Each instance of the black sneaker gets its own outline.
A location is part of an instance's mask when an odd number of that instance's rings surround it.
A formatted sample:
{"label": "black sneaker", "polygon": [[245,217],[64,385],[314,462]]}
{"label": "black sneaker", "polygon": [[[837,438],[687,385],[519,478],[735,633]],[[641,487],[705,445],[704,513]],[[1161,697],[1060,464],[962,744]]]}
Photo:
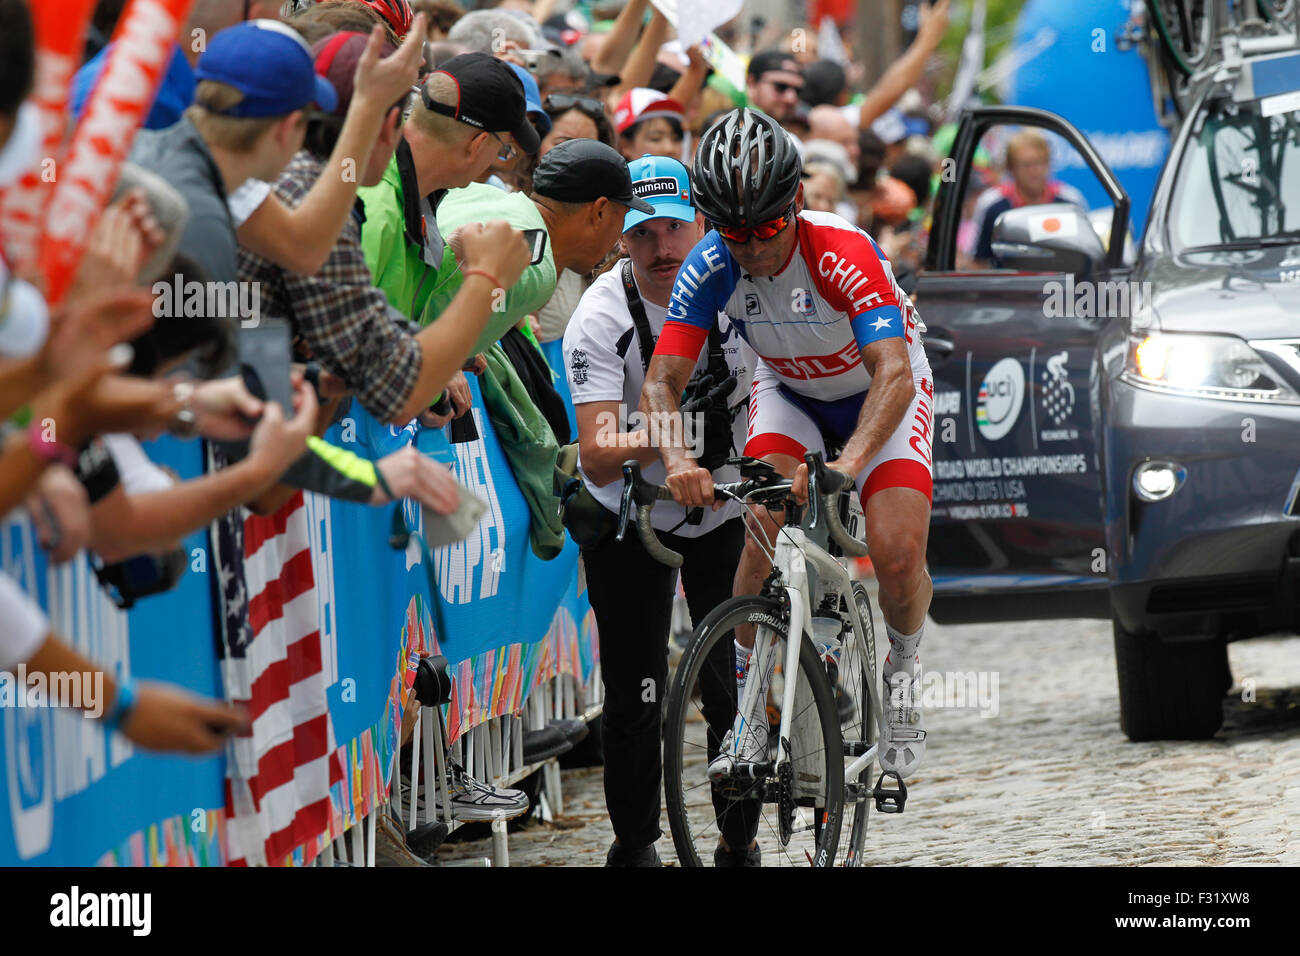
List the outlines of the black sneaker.
{"label": "black sneaker", "polygon": [[714,867],[761,867],[761,847],[756,843],[751,847],[738,851],[724,849],[720,844],[715,848],[714,859]]}
{"label": "black sneaker", "polygon": [[605,867],[661,867],[662,863],[658,854],[655,843],[639,850],[629,851],[614,841],[608,852]]}

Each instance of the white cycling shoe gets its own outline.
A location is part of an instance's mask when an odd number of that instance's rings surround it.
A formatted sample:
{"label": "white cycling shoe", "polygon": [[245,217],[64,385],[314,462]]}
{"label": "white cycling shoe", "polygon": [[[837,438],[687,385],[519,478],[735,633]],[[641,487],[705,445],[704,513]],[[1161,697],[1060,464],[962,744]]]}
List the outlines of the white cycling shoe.
{"label": "white cycling shoe", "polygon": [[889,696],[885,709],[886,726],[879,742],[879,763],[882,770],[895,772],[900,779],[906,779],[918,769],[924,758],[926,737],[919,700],[920,694],[920,681],[899,670],[888,678]]}
{"label": "white cycling shoe", "polygon": [[734,726],[727,733],[722,742],[719,755],[708,765],[707,774],[710,780],[714,781],[734,774],[740,765],[766,762],[768,755],[768,745],[769,729],[765,711],[758,720],[746,720],[741,725],[739,747],[736,742],[736,730]]}

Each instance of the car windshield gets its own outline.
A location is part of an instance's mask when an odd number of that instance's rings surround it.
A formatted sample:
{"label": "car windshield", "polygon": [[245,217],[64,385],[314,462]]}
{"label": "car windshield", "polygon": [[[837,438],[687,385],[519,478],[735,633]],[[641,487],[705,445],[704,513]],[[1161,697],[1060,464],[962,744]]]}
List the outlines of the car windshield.
{"label": "car windshield", "polygon": [[1171,215],[1172,235],[1178,248],[1266,243],[1271,239],[1300,238],[1300,109],[1267,117],[1260,114],[1257,103],[1239,104],[1224,102],[1211,106],[1200,129],[1191,139],[1185,152]]}

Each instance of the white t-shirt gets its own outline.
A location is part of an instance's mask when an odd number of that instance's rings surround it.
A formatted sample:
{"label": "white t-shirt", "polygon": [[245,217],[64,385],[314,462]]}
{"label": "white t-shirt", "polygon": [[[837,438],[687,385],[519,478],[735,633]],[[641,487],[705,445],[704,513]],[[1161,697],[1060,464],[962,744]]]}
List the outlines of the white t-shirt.
{"label": "white t-shirt", "polygon": [[28,597],[8,574],[0,572],[0,618],[6,623],[0,630],[0,671],[13,671],[21,663],[27,662],[39,648],[50,632],[48,618],[36,603]]}
{"label": "white t-shirt", "polygon": [[[645,375],[638,338],[622,284],[623,259],[591,285],[579,302],[564,334],[563,349],[569,385],[575,405],[602,401],[622,402],[629,418],[638,408]],[[733,455],[742,454],[748,423],[746,408],[756,363],[754,354],[720,312],[718,318],[726,363],[738,380],[727,400],[733,415]],[[684,537],[694,537],[709,532],[739,513],[739,505],[732,501],[717,511],[706,511],[700,525],[682,524],[686,510],[670,500],[657,503],[652,513],[652,524],[658,531],[670,531]],[[588,481],[588,488],[598,502],[617,514],[624,484],[619,479],[601,488]],[[668,310],[649,301],[642,299],[651,333],[657,339],[663,328]],[[666,471],[661,459],[641,468],[644,480],[661,485],[666,482]],[[715,470],[714,481],[725,482],[740,480],[735,466]],[[696,366],[697,370],[707,367],[707,347]],[[621,423],[625,431],[628,423],[626,418]]]}
{"label": "white t-shirt", "polygon": [[235,228],[240,228],[243,224],[271,194],[271,184],[265,181],[249,177],[227,196],[227,203]]}

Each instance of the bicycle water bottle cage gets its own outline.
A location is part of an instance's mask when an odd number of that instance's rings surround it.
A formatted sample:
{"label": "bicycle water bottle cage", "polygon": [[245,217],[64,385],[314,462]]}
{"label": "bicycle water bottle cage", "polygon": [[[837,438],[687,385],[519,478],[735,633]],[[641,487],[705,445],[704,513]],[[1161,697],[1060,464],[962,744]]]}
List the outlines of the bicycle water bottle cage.
{"label": "bicycle water bottle cage", "polygon": [[[882,771],[876,783],[872,794],[875,800],[877,811],[884,813],[900,813],[904,812],[907,795],[907,788],[905,783],[896,771]],[[887,777],[892,778],[897,784],[897,788],[886,788],[882,785]]]}

